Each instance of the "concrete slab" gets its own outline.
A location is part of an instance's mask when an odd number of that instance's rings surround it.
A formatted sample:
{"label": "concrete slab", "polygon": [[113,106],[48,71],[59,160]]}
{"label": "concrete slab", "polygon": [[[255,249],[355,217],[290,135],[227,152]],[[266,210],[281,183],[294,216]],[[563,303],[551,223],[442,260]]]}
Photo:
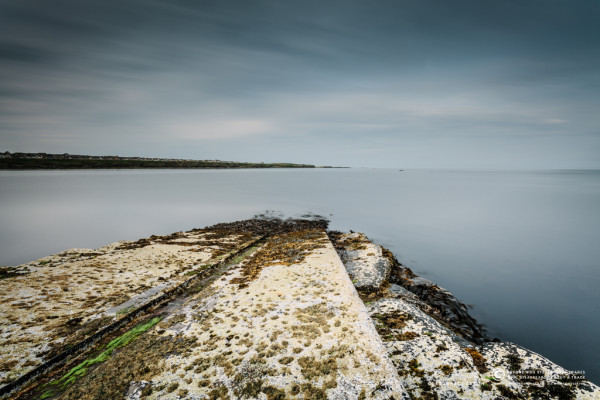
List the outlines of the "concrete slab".
{"label": "concrete slab", "polygon": [[[288,399],[402,399],[406,397],[398,376],[374,327],[336,252],[323,230],[308,230],[275,235],[251,256],[227,272],[223,277],[201,292],[191,296],[141,339],[131,344],[131,350],[117,354],[66,391],[62,397],[66,399],[99,398],[89,394],[99,390],[99,382],[116,387],[130,399],[205,399]],[[116,378],[114,371],[123,366],[141,365],[143,360],[154,360],[151,364],[125,377]]]}
{"label": "concrete slab", "polygon": [[156,236],[135,242],[119,242],[97,249],[72,249],[10,269],[13,275],[0,280],[0,386],[21,376],[47,361],[65,349],[126,315],[140,305],[159,296],[165,291],[186,279],[191,275],[215,263],[227,254],[246,245],[257,237],[252,235],[219,231],[208,231],[199,230],[160,237]]}

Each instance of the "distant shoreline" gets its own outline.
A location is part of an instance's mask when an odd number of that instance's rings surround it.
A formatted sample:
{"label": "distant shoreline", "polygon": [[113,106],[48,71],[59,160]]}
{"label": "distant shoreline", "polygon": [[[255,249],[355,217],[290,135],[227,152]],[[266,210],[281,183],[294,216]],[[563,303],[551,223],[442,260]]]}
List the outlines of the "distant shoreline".
{"label": "distant shoreline", "polygon": [[310,164],[280,163],[257,163],[215,160],[192,160],[109,156],[96,156],[61,154],[33,153],[6,153],[0,153],[0,169],[4,170],[77,169],[179,169],[231,169],[254,168],[338,168],[329,166],[318,167]]}

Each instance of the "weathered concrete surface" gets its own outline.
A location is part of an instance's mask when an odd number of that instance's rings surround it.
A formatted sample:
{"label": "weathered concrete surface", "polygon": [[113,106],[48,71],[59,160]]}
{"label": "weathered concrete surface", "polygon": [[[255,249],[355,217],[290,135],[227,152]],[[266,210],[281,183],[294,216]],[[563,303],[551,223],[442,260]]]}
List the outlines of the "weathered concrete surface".
{"label": "weathered concrete surface", "polygon": [[10,269],[12,275],[0,280],[0,387],[24,374],[53,357],[68,346],[74,344],[125,315],[132,310],[181,282],[256,238],[253,234],[235,232],[195,230],[161,237],[155,236],[135,242],[119,242],[97,249],[72,249]]}
{"label": "weathered concrete surface", "polygon": [[[478,331],[479,327],[468,314],[465,306],[453,297],[451,293],[427,280],[417,276],[408,269],[391,260],[392,272],[390,279],[403,285],[392,284],[378,289],[363,292],[363,298],[405,387],[411,398],[442,399],[600,399],[600,389],[576,373],[568,371],[537,354],[512,343],[501,343],[481,340],[483,336]],[[375,253],[370,246],[362,246],[354,241],[352,253],[346,251],[366,264],[374,265],[376,260],[362,261],[369,258],[384,257],[391,259],[385,248]],[[339,241],[340,235],[333,235],[338,250],[348,242]],[[362,236],[361,241],[369,240]],[[352,263],[349,272],[356,263]]]}
{"label": "weathered concrete surface", "polygon": [[[301,398],[308,399],[405,399],[398,376],[374,327],[340,260],[324,231],[312,230],[275,235],[261,248],[206,289],[189,297],[166,317],[146,338],[131,345],[141,347],[125,356],[121,353],[98,368],[64,393],[63,397],[70,399],[97,398],[98,382],[122,386],[129,399],[176,399],[180,398],[265,399]],[[136,366],[141,359],[158,360],[138,374],[113,383],[115,365]],[[144,347],[144,343],[168,343],[181,343],[174,352],[170,346]]]}

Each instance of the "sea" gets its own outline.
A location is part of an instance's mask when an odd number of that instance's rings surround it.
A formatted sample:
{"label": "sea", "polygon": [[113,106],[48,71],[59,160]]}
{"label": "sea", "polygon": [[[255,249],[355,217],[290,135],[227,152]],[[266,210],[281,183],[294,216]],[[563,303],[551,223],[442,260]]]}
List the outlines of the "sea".
{"label": "sea", "polygon": [[450,291],[470,308],[471,314],[486,326],[489,336],[519,344],[544,356],[572,371],[581,371],[593,382],[600,384],[600,191],[600,171],[575,170],[513,171],[358,169],[316,169],[115,170],[0,171],[0,265],[17,265],[70,248],[95,248],[120,240],[131,240],[203,227],[216,223],[250,218],[259,214],[288,218],[319,214],[330,220],[330,229],[360,231],[376,242],[392,250],[401,263]]}

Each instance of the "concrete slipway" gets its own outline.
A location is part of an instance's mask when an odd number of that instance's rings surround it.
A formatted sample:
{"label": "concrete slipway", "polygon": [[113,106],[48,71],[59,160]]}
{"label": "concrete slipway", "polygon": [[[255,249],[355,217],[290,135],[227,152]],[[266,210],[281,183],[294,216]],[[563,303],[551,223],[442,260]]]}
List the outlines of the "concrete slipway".
{"label": "concrete slipway", "polygon": [[324,221],[264,221],[250,220],[133,242],[120,242],[95,250],[71,250],[14,268],[3,268],[0,284],[0,361],[3,397],[26,399],[41,398],[87,399],[340,399],[599,398],[599,387],[575,376],[540,356],[512,344],[490,342],[462,305],[447,292],[398,264],[391,254],[359,234],[326,233]]}

